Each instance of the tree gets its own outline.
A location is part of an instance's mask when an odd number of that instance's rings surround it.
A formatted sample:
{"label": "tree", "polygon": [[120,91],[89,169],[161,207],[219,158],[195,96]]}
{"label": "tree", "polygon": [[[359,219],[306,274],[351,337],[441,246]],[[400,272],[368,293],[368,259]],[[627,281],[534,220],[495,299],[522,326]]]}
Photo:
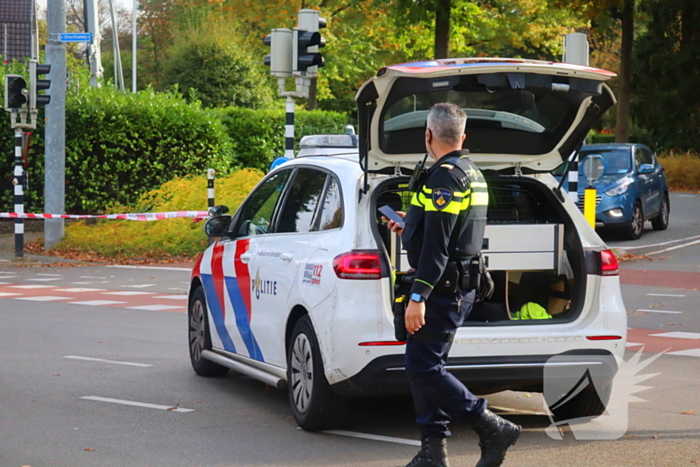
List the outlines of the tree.
{"label": "tree", "polygon": [[194,91],[204,107],[219,107],[234,106],[258,108],[270,105],[272,101],[272,90],[262,64],[246,50],[245,45],[236,41],[238,32],[221,24],[214,24],[211,28],[180,35],[182,39],[175,44],[164,67],[162,87],[167,88],[176,85],[186,95],[190,95]]}
{"label": "tree", "polygon": [[633,109],[637,123],[649,133],[652,140],[658,144],[659,148],[700,151],[700,140],[697,135],[700,124],[700,88],[696,79],[700,74],[700,5],[693,0],[646,0],[642,5],[642,10],[649,18],[646,30],[639,38],[635,46],[635,72]]}

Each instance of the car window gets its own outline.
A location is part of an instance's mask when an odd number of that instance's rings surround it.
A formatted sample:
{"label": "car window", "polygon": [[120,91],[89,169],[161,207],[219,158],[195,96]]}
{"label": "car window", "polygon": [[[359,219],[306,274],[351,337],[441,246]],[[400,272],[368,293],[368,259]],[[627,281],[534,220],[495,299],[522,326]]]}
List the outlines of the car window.
{"label": "car window", "polygon": [[343,223],[343,214],[342,197],[339,184],[336,179],[337,178],[330,176],[320,217],[319,230],[328,230],[342,227]]}
{"label": "car window", "polygon": [[653,164],[653,158],[651,153],[643,148],[637,148],[635,152],[635,162],[637,170],[643,164]]}
{"label": "car window", "polygon": [[316,209],[319,203],[327,177],[325,173],[311,169],[303,168],[298,170],[290,188],[289,193],[280,212],[279,219],[276,231],[281,232],[293,233],[296,232],[300,233],[309,232],[314,224]]}
{"label": "car window", "polygon": [[292,170],[286,170],[272,176],[256,188],[243,207],[235,229],[235,237],[259,235],[268,233],[275,207]]}
{"label": "car window", "polygon": [[[632,169],[629,149],[604,149],[598,150],[581,151],[579,159],[583,162],[586,157],[593,154],[599,155],[604,159],[605,167],[604,175],[611,175],[624,174],[630,172]],[[579,164],[579,173],[583,175],[583,164]]]}

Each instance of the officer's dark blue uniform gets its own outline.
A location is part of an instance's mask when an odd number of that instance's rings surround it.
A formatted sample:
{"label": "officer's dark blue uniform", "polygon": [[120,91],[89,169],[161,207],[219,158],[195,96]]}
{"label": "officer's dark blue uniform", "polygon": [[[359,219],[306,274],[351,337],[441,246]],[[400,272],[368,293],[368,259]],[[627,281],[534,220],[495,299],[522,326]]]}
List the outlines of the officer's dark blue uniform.
{"label": "officer's dark blue uniform", "polygon": [[477,167],[469,160],[467,151],[455,151],[444,156],[433,165],[424,184],[413,195],[411,205],[405,217],[405,227],[402,237],[410,265],[417,270],[411,293],[421,295],[426,301],[425,325],[408,339],[405,356],[405,365],[411,384],[418,423],[423,437],[447,438],[450,434],[448,424],[451,419],[469,422],[477,420],[486,409],[486,401],[476,397],[458,380],[444,368],[454,334],[471,310],[476,292],[467,288],[446,293],[440,291],[440,283],[449,263],[478,255],[482,247],[488,201],[487,187],[483,176]]}

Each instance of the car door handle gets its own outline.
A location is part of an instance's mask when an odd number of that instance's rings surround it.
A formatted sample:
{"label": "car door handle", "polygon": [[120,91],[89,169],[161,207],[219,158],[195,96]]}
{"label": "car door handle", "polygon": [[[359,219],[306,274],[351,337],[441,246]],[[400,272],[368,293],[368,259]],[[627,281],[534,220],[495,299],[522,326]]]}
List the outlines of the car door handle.
{"label": "car door handle", "polygon": [[253,255],[252,254],[252,253],[247,252],[240,255],[240,261],[247,264],[251,259]]}
{"label": "car door handle", "polygon": [[281,254],[279,258],[283,261],[288,262],[292,261],[294,255],[290,253],[283,253],[285,254]]}

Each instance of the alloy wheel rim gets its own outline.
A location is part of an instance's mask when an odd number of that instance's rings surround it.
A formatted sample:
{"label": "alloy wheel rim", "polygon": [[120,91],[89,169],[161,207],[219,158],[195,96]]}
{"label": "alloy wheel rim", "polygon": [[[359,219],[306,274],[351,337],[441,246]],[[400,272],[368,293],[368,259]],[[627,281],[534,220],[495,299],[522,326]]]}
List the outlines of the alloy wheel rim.
{"label": "alloy wheel rim", "polygon": [[311,349],[311,345],[308,338],[305,334],[299,334],[296,338],[292,348],[291,361],[291,386],[294,405],[300,413],[304,413],[308,410],[313,390],[313,359]]}
{"label": "alloy wheel rim", "polygon": [[642,215],[641,211],[638,206],[635,206],[633,217],[632,227],[635,234],[635,235],[639,235],[641,232],[643,228],[643,224]]}
{"label": "alloy wheel rim", "polygon": [[189,327],[190,351],[193,358],[197,362],[201,360],[204,347],[204,310],[202,302],[200,300],[196,300],[193,304],[191,310]]}
{"label": "alloy wheel rim", "polygon": [[669,213],[668,205],[668,201],[664,198],[663,202],[662,211],[662,217],[664,225],[668,223]]}

